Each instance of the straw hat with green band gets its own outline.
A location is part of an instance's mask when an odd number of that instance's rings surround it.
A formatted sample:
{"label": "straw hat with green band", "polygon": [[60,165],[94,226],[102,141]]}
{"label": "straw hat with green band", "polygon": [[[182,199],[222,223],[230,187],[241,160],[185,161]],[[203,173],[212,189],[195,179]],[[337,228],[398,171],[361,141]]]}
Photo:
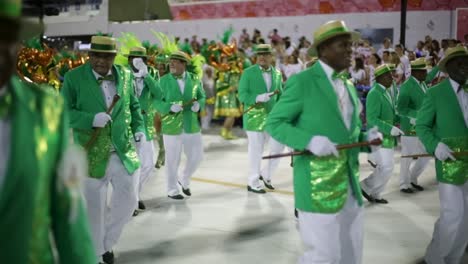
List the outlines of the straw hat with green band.
{"label": "straw hat with green band", "polygon": [[468,51],[465,47],[461,46],[456,46],[458,47],[448,48],[445,53],[445,57],[438,63],[440,71],[445,72],[446,72],[446,64],[452,59],[458,57],[466,57],[468,60]]}
{"label": "straw hat with green band", "polygon": [[129,54],[124,55],[127,57],[148,57],[147,53],[146,48],[142,47],[132,47],[129,52]]}
{"label": "straw hat with green band", "polygon": [[360,33],[353,31],[349,30],[344,21],[338,20],[332,20],[322,25],[315,31],[313,36],[314,38],[314,42],[309,53],[317,53],[317,47],[321,44],[328,40],[338,36],[349,35],[353,41],[354,41],[360,38]]}
{"label": "straw hat with green band", "polygon": [[18,25],[20,30],[17,39],[22,40],[31,38],[40,34],[43,30],[43,25],[23,18],[21,18],[21,6],[22,8],[21,0],[0,0],[0,20],[3,28],[1,31],[2,33],[8,30],[9,24],[13,25],[14,24]]}
{"label": "straw hat with green band", "polygon": [[190,58],[189,55],[184,52],[180,51],[176,51],[170,54],[169,59],[175,59],[183,61],[186,63],[188,63],[190,62]]}
{"label": "straw hat with green band", "polygon": [[374,74],[375,78],[376,78],[386,73],[391,73],[392,70],[391,69],[388,65],[384,64],[379,66],[375,69]]}
{"label": "straw hat with green band", "polygon": [[427,66],[425,58],[418,58],[418,59],[411,61],[411,70],[420,70],[427,71]]}
{"label": "straw hat with green band", "polygon": [[91,40],[91,46],[89,51],[91,52],[108,53],[117,53],[116,44],[116,40],[113,38],[105,36],[93,36]]}
{"label": "straw hat with green band", "polygon": [[169,56],[165,54],[161,54],[157,56],[156,55],[155,61],[156,63],[160,63],[167,64],[169,60]]}
{"label": "straw hat with green band", "polygon": [[395,64],[388,63],[390,64],[386,64],[390,69],[391,71],[395,71],[396,69],[396,68]]}
{"label": "straw hat with green band", "polygon": [[254,54],[270,54],[272,53],[272,49],[271,45],[267,44],[261,44],[257,45],[254,52],[256,53]]}

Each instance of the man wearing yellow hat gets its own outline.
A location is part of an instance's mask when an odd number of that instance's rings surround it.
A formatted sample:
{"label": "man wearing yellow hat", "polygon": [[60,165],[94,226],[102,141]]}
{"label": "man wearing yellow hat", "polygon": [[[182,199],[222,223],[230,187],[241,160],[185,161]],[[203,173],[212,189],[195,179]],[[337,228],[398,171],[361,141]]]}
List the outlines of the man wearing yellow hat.
{"label": "man wearing yellow hat", "polygon": [[[397,103],[397,110],[400,116],[401,124],[401,128],[405,134],[401,137],[402,155],[410,155],[424,153],[424,147],[416,135],[415,126],[417,118],[417,114],[422,104],[423,100],[428,88],[425,82],[427,73],[426,62],[424,58],[420,58],[411,62],[411,76],[405,81],[401,87]],[[411,187],[418,191],[422,191],[425,189],[418,184],[417,178],[421,175],[431,158],[426,157],[422,157],[413,162],[413,158],[402,158],[400,166],[400,191],[406,193],[415,193]],[[414,163],[412,167],[410,163]]]}
{"label": "man wearing yellow hat", "polygon": [[142,47],[132,47],[129,52],[128,57],[128,63],[132,72],[134,77],[133,82],[133,87],[135,95],[139,100],[142,114],[145,126],[145,132],[146,140],[142,141],[136,143],[141,164],[140,173],[140,177],[137,190],[138,190],[138,209],[143,211],[147,208],[139,196],[142,190],[144,184],[152,173],[155,165],[155,154],[153,137],[155,137],[154,119],[155,109],[155,103],[160,100],[162,95],[159,85],[148,72],[146,48]]}
{"label": "man wearing yellow hat", "polygon": [[428,153],[434,154],[436,159],[436,170],[440,200],[440,216],[435,225],[432,240],[426,251],[425,261],[429,264],[452,263],[461,263],[463,255],[468,243],[468,156],[455,154],[459,152],[468,152],[468,50],[464,47],[461,46],[447,49],[444,59],[439,62],[440,70],[448,74],[449,78],[430,88],[425,97],[421,108],[418,113],[416,124],[417,135],[424,145]]}
{"label": "man wearing yellow hat", "polygon": [[395,109],[395,105],[393,99],[388,90],[392,88],[393,80],[391,70],[386,64],[378,66],[375,70],[375,82],[371,90],[367,96],[366,103],[366,113],[367,125],[370,127],[377,126],[379,130],[383,132],[383,142],[382,146],[379,150],[372,153],[373,162],[377,165],[370,176],[361,182],[362,192],[364,196],[369,202],[386,204],[388,201],[382,198],[381,195],[393,172],[394,162],[394,148],[397,144],[396,137],[404,134],[396,125],[398,118]]}
{"label": "man wearing yellow hat", "polygon": [[243,123],[243,127],[247,134],[248,140],[249,174],[247,190],[256,193],[266,193],[260,181],[263,180],[264,185],[269,189],[274,189],[271,180],[272,173],[279,166],[279,159],[271,159],[261,171],[261,165],[262,155],[265,143],[269,140],[270,154],[277,154],[283,152],[284,146],[271,137],[264,131],[267,117],[270,112],[277,101],[282,90],[282,76],[280,72],[271,66],[272,60],[272,47],[268,44],[261,44],[256,47],[255,53],[257,58],[257,64],[245,69],[241,76],[238,89],[239,99],[244,105]]}
{"label": "man wearing yellow hat", "polygon": [[[361,133],[361,122],[359,116],[362,107],[352,83],[341,73],[350,67],[352,55],[352,41],[358,37],[358,33],[350,31],[343,21],[330,21],[320,26],[315,32],[313,48],[317,51],[319,59],[313,66],[293,76],[287,81],[284,93],[268,117],[266,127],[271,136],[280,142],[297,150],[308,150],[313,155],[303,155],[294,157],[294,180],[295,206],[299,212],[299,228],[302,239],[307,250],[297,263],[305,264],[326,263],[337,263],[356,264],[361,263],[363,242],[363,203],[359,180],[359,149],[337,150],[337,144],[349,144],[364,140],[365,135]],[[375,127],[367,132],[367,141],[382,137]]]}
{"label": "man wearing yellow hat", "polygon": [[0,242],[0,258],[2,263],[38,263],[51,264],[56,262],[77,264],[88,263],[97,263],[88,226],[86,212],[80,189],[81,181],[85,174],[86,158],[79,148],[68,146],[68,129],[67,114],[63,106],[63,99],[51,93],[50,89],[44,89],[20,79],[15,73],[16,55],[20,40],[30,38],[39,33],[40,29],[39,25],[21,20],[21,0],[0,0],[0,181],[0,233],[3,238]]}
{"label": "man wearing yellow hat", "polygon": [[[125,225],[130,219],[137,205],[137,198],[136,187],[138,183],[140,162],[133,141],[140,142],[146,142],[145,129],[138,100],[134,95],[133,84],[133,76],[129,69],[113,64],[117,52],[115,39],[105,36],[93,36],[91,40],[91,48],[89,52],[89,61],[85,64],[76,68],[65,75],[62,91],[69,112],[71,116],[70,123],[73,133],[75,142],[85,147],[88,155],[89,167],[88,177],[85,182],[84,194],[87,201],[87,207],[91,225],[95,249],[98,256],[103,255],[104,263],[113,263],[114,259],[112,248],[117,242]],[[107,208],[107,194],[109,183],[114,187],[110,203],[111,209]]]}
{"label": "man wearing yellow hat", "polygon": [[[187,64],[190,64],[190,56],[181,51],[175,51],[170,56],[170,65],[169,63],[170,74],[167,74],[160,79],[160,84],[162,91],[162,101],[158,103],[158,110],[162,116],[162,131],[165,149],[165,156],[167,172],[167,187],[168,197],[172,199],[180,200],[184,199],[179,190],[178,184],[181,184],[182,192],[187,196],[191,196],[190,184],[192,176],[200,164],[203,158],[203,148],[201,132],[198,116],[199,112],[205,108],[205,94],[200,79],[195,75],[186,71]],[[182,149],[187,157],[187,161],[181,177],[179,177],[179,167]]]}

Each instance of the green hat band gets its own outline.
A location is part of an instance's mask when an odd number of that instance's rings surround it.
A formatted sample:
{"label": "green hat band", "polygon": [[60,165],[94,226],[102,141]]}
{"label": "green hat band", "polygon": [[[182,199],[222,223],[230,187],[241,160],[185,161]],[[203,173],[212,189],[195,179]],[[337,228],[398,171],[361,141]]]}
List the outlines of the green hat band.
{"label": "green hat band", "polygon": [[143,51],[130,51],[129,56],[146,56],[146,53]]}
{"label": "green hat band", "polygon": [[322,40],[334,35],[337,33],[350,33],[348,29],[349,28],[343,27],[336,27],[319,35],[316,41],[317,42],[323,41]]}
{"label": "green hat band", "polygon": [[375,70],[374,76],[377,77],[386,73],[392,72],[390,71],[392,70],[388,67],[382,67],[382,68],[377,70],[376,72]]}
{"label": "green hat band", "polygon": [[21,14],[21,6],[20,1],[1,1],[0,4],[0,16],[4,16],[12,18],[19,18]]}
{"label": "green hat band", "polygon": [[187,62],[188,62],[188,59],[186,57],[176,54],[172,54],[170,57],[170,59],[174,59],[181,60]]}
{"label": "green hat band", "polygon": [[91,49],[94,50],[96,50],[111,51],[115,50],[115,45],[111,44],[102,44],[92,43],[91,45]]}
{"label": "green hat band", "polygon": [[260,48],[255,51],[257,53],[271,53],[271,49],[267,48]]}
{"label": "green hat band", "polygon": [[417,65],[411,65],[411,69],[414,70],[426,70],[426,64],[421,64]]}

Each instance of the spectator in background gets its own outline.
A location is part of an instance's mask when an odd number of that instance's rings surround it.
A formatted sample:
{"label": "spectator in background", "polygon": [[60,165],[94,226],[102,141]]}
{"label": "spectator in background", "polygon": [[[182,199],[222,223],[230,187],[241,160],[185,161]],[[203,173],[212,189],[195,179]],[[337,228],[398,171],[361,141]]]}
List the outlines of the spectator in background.
{"label": "spectator in background", "polygon": [[426,55],[426,51],[424,49],[424,42],[422,41],[418,41],[417,44],[416,48],[414,52],[417,58],[421,57],[425,57]]}
{"label": "spectator in background", "polygon": [[250,40],[250,36],[247,32],[247,30],[245,27],[243,30],[242,28],[242,33],[239,38],[240,45],[241,44],[242,44]]}
{"label": "spectator in background", "polygon": [[206,64],[202,67],[204,67],[204,73],[202,79],[202,83],[206,96],[206,100],[205,111],[202,116],[201,119],[201,126],[202,130],[207,130],[210,128],[210,124],[213,116],[214,106],[211,102],[215,98],[214,83],[215,85],[214,74],[214,68]]}
{"label": "spectator in background", "polygon": [[448,47],[451,48],[456,47],[457,41],[454,39],[449,39],[448,42]]}
{"label": "spectator in background", "polygon": [[390,63],[395,65],[395,70],[394,79],[396,84],[399,85],[403,83],[405,79],[404,71],[403,66],[400,60],[400,58],[396,52],[391,52],[390,55]]}
{"label": "spectator in background", "polygon": [[[468,46],[468,34],[465,34],[464,37],[464,42],[465,42],[464,44],[467,48]],[[444,50],[445,52],[445,49]]]}
{"label": "spectator in background", "polygon": [[381,58],[382,58],[383,63],[387,64],[392,62],[391,61],[390,51],[384,51],[382,54]]}
{"label": "spectator in background", "polygon": [[252,38],[252,43],[255,44],[260,44],[260,39],[262,39],[261,33],[258,29],[254,29],[254,32]]}
{"label": "spectator in background", "polygon": [[439,57],[440,61],[441,60],[445,57],[445,53],[448,47],[448,40],[446,39],[442,39],[441,42],[441,49],[442,51]]}
{"label": "spectator in background", "polygon": [[190,45],[192,49],[195,53],[199,53],[200,51],[201,46],[197,39],[197,36],[195,35],[193,35],[191,40]]}
{"label": "spectator in background", "polygon": [[287,56],[291,56],[295,50],[296,47],[295,47],[294,43],[291,42],[290,37],[286,37],[282,39],[284,40],[283,41],[285,49],[285,53]]}
{"label": "spectator in background", "polygon": [[399,44],[395,45],[395,51],[398,56],[399,56],[402,66],[404,74],[404,79],[410,78],[408,77],[411,76],[411,67],[409,59],[405,54],[405,50],[403,45],[402,44]]}
{"label": "spectator in background", "polygon": [[369,76],[369,85],[372,86],[375,81],[374,78],[374,72],[376,68],[380,65],[381,65],[382,61],[378,55],[379,54],[373,53],[369,58],[368,62],[368,66],[366,68],[367,76]]}
{"label": "spectator in background", "polygon": [[351,79],[355,85],[359,85],[366,86],[368,85],[368,80],[364,65],[364,59],[360,57],[356,57],[355,60],[355,65],[350,70]]}
{"label": "spectator in background", "polygon": [[299,62],[297,57],[294,55],[292,55],[287,57],[287,61],[282,70],[285,77],[285,82],[291,76],[294,74],[301,72],[303,68],[303,65]]}
{"label": "spectator in background", "polygon": [[415,52],[413,51],[408,50],[407,53],[408,59],[411,61],[415,60],[417,58]]}
{"label": "spectator in background", "polygon": [[429,43],[432,42],[432,37],[430,35],[426,35],[425,37],[425,41],[426,43],[429,42]]}
{"label": "spectator in background", "polygon": [[308,61],[309,59],[308,51],[309,51],[311,44],[309,41],[304,38],[303,40],[300,40],[300,43],[298,47],[299,53],[299,59],[303,62]]}
{"label": "spectator in background", "polygon": [[384,46],[377,51],[379,52],[377,52],[380,57],[383,58],[383,52],[386,51],[390,52],[394,51],[392,47],[391,46],[391,39],[389,38],[384,38],[383,45]]}
{"label": "spectator in background", "polygon": [[440,57],[443,56],[443,51],[440,47],[439,42],[436,40],[432,40],[431,44],[432,48],[432,53],[429,55],[434,59],[435,63],[438,63]]}
{"label": "spectator in background", "polygon": [[268,37],[271,41],[272,44],[274,41],[278,42],[278,43],[282,41],[282,39],[280,35],[279,36],[278,31],[277,29],[273,29],[273,30],[269,35]]}

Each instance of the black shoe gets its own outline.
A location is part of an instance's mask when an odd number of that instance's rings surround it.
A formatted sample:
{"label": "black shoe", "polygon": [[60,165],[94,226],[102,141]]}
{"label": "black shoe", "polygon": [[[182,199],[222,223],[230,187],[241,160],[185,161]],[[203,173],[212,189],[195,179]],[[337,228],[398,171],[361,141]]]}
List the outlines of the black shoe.
{"label": "black shoe", "polygon": [[387,200],[382,198],[380,199],[378,199],[374,198],[374,202],[376,203],[383,204],[388,204],[388,201]]}
{"label": "black shoe", "polygon": [[182,187],[182,192],[187,196],[191,196],[191,192],[189,188],[185,189]]}
{"label": "black shoe", "polygon": [[294,214],[297,219],[298,217],[298,212],[296,208],[294,210]]}
{"label": "black shoe", "polygon": [[146,207],[143,201],[138,201],[138,209],[141,210],[146,210]]}
{"label": "black shoe", "polygon": [[114,253],[111,251],[107,251],[109,252],[105,252],[102,256],[102,260],[103,258],[104,263],[109,264],[114,264]]}
{"label": "black shoe", "polygon": [[371,203],[375,202],[375,199],[364,191],[365,190],[360,190],[362,191],[362,195]]}
{"label": "black shoe", "polygon": [[269,182],[265,180],[264,179],[261,175],[260,177],[260,180],[262,180],[265,186],[266,187],[271,190],[272,190],[276,189],[272,186],[271,181]]}
{"label": "black shoe", "polygon": [[134,217],[138,216],[139,212],[138,210],[134,210],[132,217],[133,216]]}
{"label": "black shoe", "polygon": [[184,198],[185,197],[180,194],[176,194],[178,195],[168,195],[169,198],[177,200],[183,200]]}
{"label": "black shoe", "polygon": [[376,164],[370,160],[367,160],[368,163],[374,168],[378,167],[377,166],[377,164]]}
{"label": "black shoe", "polygon": [[247,190],[251,192],[260,194],[264,194],[267,192],[263,189],[253,189],[252,187],[248,186],[247,185]]}
{"label": "black shoe", "polygon": [[181,183],[179,182],[178,182],[181,187],[182,187],[182,191],[185,195],[190,196],[191,196],[191,192],[189,188],[185,189]]}
{"label": "black shoe", "polygon": [[417,184],[413,183],[411,183],[411,186],[418,191],[424,191],[424,188],[421,186]]}
{"label": "black shoe", "polygon": [[404,193],[411,194],[415,192],[410,188],[404,188],[406,189],[401,189],[399,190]]}

